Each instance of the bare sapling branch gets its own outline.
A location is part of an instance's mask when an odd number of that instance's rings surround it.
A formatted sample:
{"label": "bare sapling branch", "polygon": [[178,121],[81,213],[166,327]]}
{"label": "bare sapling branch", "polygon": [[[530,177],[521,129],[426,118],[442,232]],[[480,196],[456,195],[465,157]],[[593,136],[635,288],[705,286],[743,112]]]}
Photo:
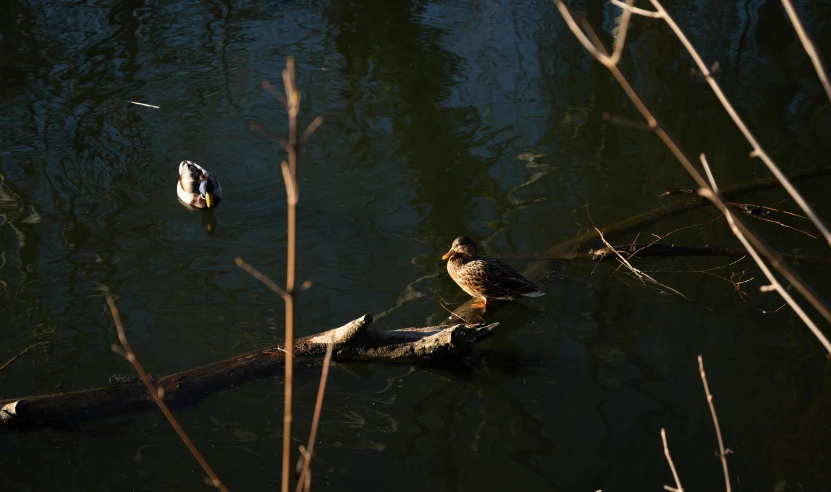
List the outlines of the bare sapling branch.
{"label": "bare sapling branch", "polygon": [[298,160],[300,148],[323,121],[322,117],[316,118],[298,139],[298,119],[301,97],[296,85],[295,67],[294,58],[289,57],[282,74],[285,96],[268,81],[263,81],[263,87],[272,94],[281,102],[288,112],[288,137],[284,138],[256,123],[251,124],[252,129],[280,144],[287,154],[287,160],[282,162],[280,167],[286,190],[287,208],[287,259],[285,288],[281,288],[265,276],[239,258],[236,261],[238,265],[259,280],[284,299],[285,303],[285,364],[283,425],[282,467],[281,488],[282,492],[289,492],[291,452],[292,406],[294,353],[295,302],[298,294],[312,285],[307,281],[296,289],[296,229],[297,205],[299,201]]}
{"label": "bare sapling branch", "polygon": [[329,342],[324,360],[319,386],[308,443],[306,447],[303,451],[303,467],[296,487],[295,492],[300,492],[304,489],[308,492],[311,484],[310,466],[314,448],[323,402],[330,363],[334,344]]}
{"label": "bare sapling branch", "polygon": [[667,442],[665,429],[661,427],[661,436],[663,444],[664,453],[674,478],[675,482],[675,488],[664,484],[664,489],[671,492],[683,492],[683,488],[680,482],[680,479],[677,472],[672,459],[670,453]]}
{"label": "bare sapling branch", "polygon": [[236,265],[241,268],[253,277],[265,285],[271,290],[280,296],[285,300],[288,296],[288,293],[268,277],[247,263],[242,258],[238,257],[235,260]]}
{"label": "bare sapling branch", "polygon": [[805,30],[790,0],[782,0],[783,5],[805,50],[812,62],[819,79],[830,102],[831,100],[831,87],[826,71],[819,55],[812,41]]}
{"label": "bare sapling branch", "polygon": [[726,453],[733,451],[725,450],[715,408],[713,402],[713,396],[710,392],[703,363],[703,358],[700,354],[698,357],[699,371],[715,429],[719,447],[719,451],[718,455],[721,459],[724,475],[726,492],[731,492],[731,487],[726,457]]}
{"label": "bare sapling branch", "polygon": [[295,277],[296,259],[296,207],[299,200],[299,192],[297,184],[297,136],[296,131],[300,97],[295,84],[293,57],[289,57],[282,74],[285,88],[289,123],[287,152],[289,172],[285,172],[286,166],[281,165],[287,193],[287,263],[285,309],[285,343],[286,357],[284,379],[284,405],[281,492],[289,492],[291,449],[293,379],[294,354]]}
{"label": "bare sapling branch", "polygon": [[[763,287],[763,291],[775,290],[795,312],[823,345],[828,353],[831,354],[831,343],[828,339],[776,278],[754,248],[736,225],[737,216],[727,207],[723,207],[722,211],[733,233],[742,244],[771,284]],[[718,191],[718,187],[710,169],[705,155],[701,153],[700,158],[703,167],[710,181],[711,189],[699,189],[699,194],[704,197],[713,200],[713,203],[719,206],[713,199]]]}
{"label": "bare sapling branch", "polygon": [[615,42],[614,49],[610,62],[612,64],[617,65],[620,59],[623,50],[632,12],[630,9],[634,4],[634,0],[626,0],[625,5],[630,8],[624,8]]}
{"label": "bare sapling branch", "polygon": [[152,399],[162,412],[179,437],[203,469],[210,479],[210,484],[222,491],[228,490],[221,481],[175,418],[163,400],[163,389],[155,387],[150,378],[137,358],[128,340],[120,318],[118,310],[111,296],[107,294],[106,298],[116,327],[121,347],[113,344],[111,348],[115,352],[121,355],[132,364]]}

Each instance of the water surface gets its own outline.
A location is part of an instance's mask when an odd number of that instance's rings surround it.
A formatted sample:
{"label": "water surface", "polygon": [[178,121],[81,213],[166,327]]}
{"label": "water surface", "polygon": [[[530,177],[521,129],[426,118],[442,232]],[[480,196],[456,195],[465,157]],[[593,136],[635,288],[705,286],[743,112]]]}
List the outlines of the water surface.
{"label": "water surface", "polygon": [[[299,301],[298,334],[311,334],[371,313],[379,330],[439,321],[467,296],[447,277],[439,258],[458,234],[470,235],[487,254],[537,254],[591,226],[585,207],[599,227],[667,203],[651,180],[691,187],[691,179],[654,136],[604,122],[603,113],[638,118],[610,74],[585,54],[550,2],[467,1],[66,2],[5,2],[0,19],[0,364],[33,342],[46,342],[0,373],[0,398],[102,387],[113,373],[130,373],[128,364],[108,349],[117,338],[102,296],[110,292],[117,301],[134,347],[151,374],[177,372],[282,341],[282,301],[233,265],[237,255],[279,280],[285,272],[285,201],[278,146],[250,130],[252,120],[285,133],[285,111],[259,84],[279,80],[287,55],[296,57],[304,123],[321,113],[326,119],[302,154],[298,276],[315,284]],[[725,279],[693,271],[725,266],[734,258],[640,259],[639,264],[688,298],[643,286],[611,265],[566,263],[547,273],[544,298],[516,302],[488,318],[502,323],[494,336],[453,367],[426,371],[372,363],[333,368],[313,468],[315,490],[658,490],[671,482],[658,431],[665,426],[683,485],[692,491],[723,487],[714,434],[694,358],[704,354],[737,488],[752,490],[823,490],[831,487],[828,412],[831,399],[826,358],[806,328],[772,295],[758,295],[761,275],[747,260],[712,272],[727,278],[745,270],[744,298]],[[786,172],[828,163],[830,105],[777,0],[698,1],[669,6],[708,62],[719,61],[719,83]],[[0,487],[4,490],[204,490],[201,471],[160,415],[149,412],[59,429],[0,432]],[[658,21],[636,18],[621,65],[652,109],[692,155],[705,152],[722,186],[769,175],[721,109],[675,38]],[[227,389],[177,415],[225,482],[234,490],[275,490],[280,480],[282,376]],[[226,196],[212,218],[179,205],[174,191],[177,164],[191,158],[219,175]],[[738,246],[724,223],[708,208],[641,230],[640,241],[700,222],[666,239],[673,244]],[[298,374],[295,420],[299,445],[308,433],[319,373],[309,368]],[[831,57],[830,9],[821,2],[797,2],[820,51]],[[776,249],[827,255],[821,243],[770,224],[754,223]],[[619,10],[593,0],[572,5],[611,40]],[[798,185],[823,217],[831,217],[824,179]],[[775,190],[743,196],[743,200],[796,211],[783,192]],[[826,268],[796,266],[800,274],[829,300]]]}

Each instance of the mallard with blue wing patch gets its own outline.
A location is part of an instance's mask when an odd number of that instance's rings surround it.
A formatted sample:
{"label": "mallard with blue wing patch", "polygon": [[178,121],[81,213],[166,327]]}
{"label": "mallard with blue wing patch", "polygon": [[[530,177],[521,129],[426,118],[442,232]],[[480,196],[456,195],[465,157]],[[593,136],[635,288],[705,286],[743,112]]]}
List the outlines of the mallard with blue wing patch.
{"label": "mallard with blue wing patch", "polygon": [[202,209],[216,207],[222,199],[222,188],[215,176],[204,168],[194,162],[187,160],[183,160],[179,166],[179,178],[177,186],[177,194],[179,199],[190,206]]}
{"label": "mallard with blue wing patch", "polygon": [[538,297],[544,295],[534,283],[505,263],[497,259],[478,255],[478,250],[473,240],[465,236],[459,236],[454,241],[450,250],[441,258],[447,261],[447,270],[451,278],[467,293],[477,299],[471,307],[486,308],[488,300],[513,300],[523,297]]}

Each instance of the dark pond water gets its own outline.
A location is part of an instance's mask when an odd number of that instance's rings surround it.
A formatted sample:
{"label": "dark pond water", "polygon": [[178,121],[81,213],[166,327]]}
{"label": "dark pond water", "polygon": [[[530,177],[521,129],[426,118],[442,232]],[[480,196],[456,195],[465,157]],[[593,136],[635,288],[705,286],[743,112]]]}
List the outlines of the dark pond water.
{"label": "dark pond water", "polygon": [[[260,85],[265,78],[276,82],[289,54],[297,59],[304,125],[319,113],[327,118],[302,155],[298,277],[315,283],[299,302],[299,335],[311,334],[371,312],[378,330],[438,321],[468,297],[446,276],[439,258],[457,234],[472,235],[489,254],[513,255],[516,268],[530,264],[520,255],[541,252],[590,226],[585,204],[600,227],[670,202],[650,180],[690,187],[691,181],[655,136],[604,122],[604,112],[637,118],[618,86],[579,46],[549,1],[180,1],[3,1],[0,31],[0,363],[34,342],[45,342],[0,373],[0,398],[99,387],[130,366],[108,348],[116,339],[103,294],[115,296],[134,346],[151,374],[169,374],[282,341],[282,301],[233,265],[238,255],[280,280],[285,270],[285,202],[278,146],[248,129],[253,120],[284,133],[286,113]],[[421,370],[373,363],[334,368],[330,377],[314,468],[314,490],[660,490],[672,481],[661,447],[659,429],[665,426],[682,482],[689,490],[719,490],[724,483],[695,360],[704,354],[737,490],[831,490],[831,373],[821,347],[798,320],[771,294],[758,295],[760,273],[747,261],[724,267],[736,258],[644,259],[636,262],[689,299],[643,286],[610,264],[564,263],[548,274],[543,298],[516,302],[488,317],[501,323],[497,333],[452,369]],[[719,61],[718,80],[785,171],[829,164],[831,108],[777,0],[726,2],[701,0],[669,6],[708,62]],[[201,471],[160,415],[147,413],[79,424],[76,428],[0,432],[0,490],[204,490]],[[722,186],[768,175],[716,102],[674,37],[657,21],[637,18],[632,27],[622,66],[646,100],[693,156],[705,151]],[[280,481],[282,377],[272,377],[223,391],[177,415],[225,482],[236,490],[274,490]],[[212,235],[206,233],[206,215],[182,208],[174,192],[177,164],[190,158],[218,174],[225,194]],[[667,242],[690,246],[738,244],[712,209],[702,209],[640,230],[640,241],[686,225],[706,223],[674,234]],[[820,50],[831,59],[831,7],[827,2],[796,2]],[[819,241],[757,220],[755,225],[778,250],[827,255]],[[306,438],[319,371],[306,368],[297,375],[296,432]],[[574,2],[594,25],[613,33],[619,10],[605,2]],[[798,184],[823,217],[831,218],[827,180],[820,178]],[[831,299],[827,267],[796,266],[825,299]],[[780,190],[745,195],[742,200],[796,211]],[[744,300],[724,278],[742,272]]]}

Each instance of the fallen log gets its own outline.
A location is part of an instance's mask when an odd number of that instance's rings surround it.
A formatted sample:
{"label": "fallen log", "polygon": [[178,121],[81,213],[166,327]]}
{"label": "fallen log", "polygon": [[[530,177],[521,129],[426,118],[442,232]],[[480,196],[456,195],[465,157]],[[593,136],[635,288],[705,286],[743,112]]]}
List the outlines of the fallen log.
{"label": "fallen log", "polygon": [[[377,331],[367,330],[373,321],[371,315],[365,315],[341,327],[298,339],[294,343],[295,362],[300,365],[311,364],[324,357],[328,344],[333,343],[333,360],[339,362],[369,361],[418,365],[438,365],[469,350],[473,343],[490,337],[498,323],[484,324],[459,323],[449,326],[434,326]],[[79,421],[108,417],[130,411],[156,409],[155,405],[140,380],[112,386],[71,392],[0,400],[0,425],[53,426],[67,426]],[[154,385],[163,390],[165,402],[192,403],[221,390],[256,378],[275,375],[284,368],[284,346],[278,345],[233,357],[219,362],[154,379]]]}

